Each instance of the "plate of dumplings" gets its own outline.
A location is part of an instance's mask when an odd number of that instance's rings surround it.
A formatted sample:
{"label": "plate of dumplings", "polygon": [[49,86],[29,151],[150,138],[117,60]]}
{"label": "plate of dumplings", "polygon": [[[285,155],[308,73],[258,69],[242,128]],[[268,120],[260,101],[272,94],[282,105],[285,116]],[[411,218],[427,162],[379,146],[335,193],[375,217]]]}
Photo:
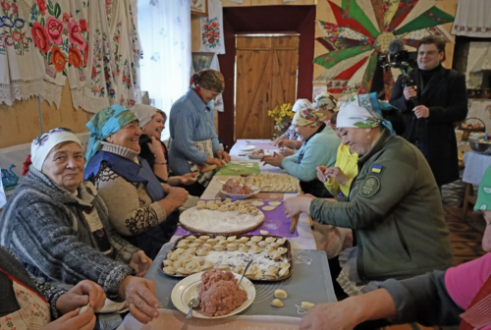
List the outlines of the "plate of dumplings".
{"label": "plate of dumplings", "polygon": [[285,238],[277,236],[247,235],[186,235],[176,241],[173,247],[161,264],[160,268],[163,273],[171,277],[182,278],[193,274],[212,269],[228,270],[238,274],[243,274],[245,266],[250,259],[254,260],[245,275],[249,280],[262,282],[275,281],[281,281],[291,276],[293,267],[290,242]]}

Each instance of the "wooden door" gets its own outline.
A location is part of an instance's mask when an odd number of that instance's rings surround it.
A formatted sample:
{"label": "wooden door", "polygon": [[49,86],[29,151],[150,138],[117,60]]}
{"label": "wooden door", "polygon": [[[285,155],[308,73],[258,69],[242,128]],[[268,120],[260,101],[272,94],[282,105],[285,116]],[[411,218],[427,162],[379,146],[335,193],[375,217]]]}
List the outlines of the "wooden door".
{"label": "wooden door", "polygon": [[275,107],[284,103],[295,103],[296,97],[299,35],[274,35],[266,36],[236,36],[236,84],[235,139],[270,139],[274,132],[274,123],[267,113]]}

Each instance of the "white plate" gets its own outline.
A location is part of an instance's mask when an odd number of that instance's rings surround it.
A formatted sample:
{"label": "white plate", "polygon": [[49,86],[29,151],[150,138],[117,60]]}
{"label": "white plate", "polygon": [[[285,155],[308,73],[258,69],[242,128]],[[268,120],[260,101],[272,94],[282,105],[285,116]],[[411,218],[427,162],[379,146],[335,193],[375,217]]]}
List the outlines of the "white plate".
{"label": "white plate", "polygon": [[251,190],[251,194],[234,194],[228,193],[224,191],[221,188],[221,193],[233,199],[242,200],[246,199],[260,192],[260,189],[257,187],[253,186],[249,186],[249,187]]}
{"label": "white plate", "polygon": [[[200,272],[189,276],[177,283],[171,293],[171,300],[176,308],[185,314],[187,314],[189,310],[188,303],[193,297],[198,297],[200,288],[202,284],[201,279],[202,272]],[[193,309],[193,317],[207,319],[216,319],[225,318],[237,314],[241,312],[251,305],[255,298],[256,292],[255,288],[251,281],[245,277],[244,278],[239,286],[247,292],[248,298],[243,304],[228,314],[223,316],[211,317],[206,316]],[[236,278],[239,279],[241,275],[233,273]]]}
{"label": "white plate", "polygon": [[242,146],[241,145],[240,150],[245,151],[251,151],[256,149],[257,148],[253,145],[244,145],[246,146]]}

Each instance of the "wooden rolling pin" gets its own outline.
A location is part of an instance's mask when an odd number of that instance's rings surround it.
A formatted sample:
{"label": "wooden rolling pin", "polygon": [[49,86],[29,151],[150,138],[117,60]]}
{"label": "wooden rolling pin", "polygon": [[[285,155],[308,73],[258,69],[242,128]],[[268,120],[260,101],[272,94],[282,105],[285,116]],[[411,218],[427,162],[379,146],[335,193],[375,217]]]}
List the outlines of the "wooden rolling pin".
{"label": "wooden rolling pin", "polygon": [[213,165],[211,165],[207,167],[200,171],[201,173],[205,173],[216,169],[217,167],[217,165],[215,164]]}
{"label": "wooden rolling pin", "polygon": [[298,215],[293,216],[289,231],[292,235],[295,232],[298,222],[300,214],[296,214]]}

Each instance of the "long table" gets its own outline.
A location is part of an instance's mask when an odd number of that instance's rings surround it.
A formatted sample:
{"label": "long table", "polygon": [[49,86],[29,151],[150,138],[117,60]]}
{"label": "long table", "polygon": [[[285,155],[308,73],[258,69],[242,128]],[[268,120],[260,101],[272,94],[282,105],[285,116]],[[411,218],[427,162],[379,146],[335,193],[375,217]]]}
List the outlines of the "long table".
{"label": "long table", "polygon": [[[226,323],[219,320],[207,320],[185,319],[183,315],[177,312],[170,299],[170,293],[179,280],[165,275],[160,269],[163,260],[172,247],[173,242],[179,237],[174,236],[170,243],[164,245],[144,278],[153,280],[156,284],[156,296],[161,304],[160,317],[144,327],[129,314],[118,330],[140,329],[151,330],[162,329],[163,324],[168,326],[165,328],[177,328],[198,329],[224,327],[230,329],[249,329],[253,328],[258,330],[295,328],[306,311],[300,308],[301,301],[309,301],[313,303],[330,302],[336,301],[327,259],[325,252],[316,250],[314,239],[307,215],[301,214],[297,228],[299,236],[287,238],[291,242],[293,258],[293,269],[292,276],[284,281],[276,282],[255,282],[256,298],[252,305],[238,316],[225,319]],[[233,162],[260,162],[248,158],[240,148],[249,144],[264,149],[275,149],[267,140],[238,140],[230,152]],[[220,190],[223,183],[219,182],[227,178],[215,176],[201,197],[203,199],[214,199]],[[284,301],[285,306],[281,308],[271,307],[270,302],[274,299],[273,294],[274,290],[281,288],[286,290],[290,296]],[[285,173],[285,171],[269,165],[260,165],[260,173]],[[297,195],[297,193],[285,193],[283,200]]]}

